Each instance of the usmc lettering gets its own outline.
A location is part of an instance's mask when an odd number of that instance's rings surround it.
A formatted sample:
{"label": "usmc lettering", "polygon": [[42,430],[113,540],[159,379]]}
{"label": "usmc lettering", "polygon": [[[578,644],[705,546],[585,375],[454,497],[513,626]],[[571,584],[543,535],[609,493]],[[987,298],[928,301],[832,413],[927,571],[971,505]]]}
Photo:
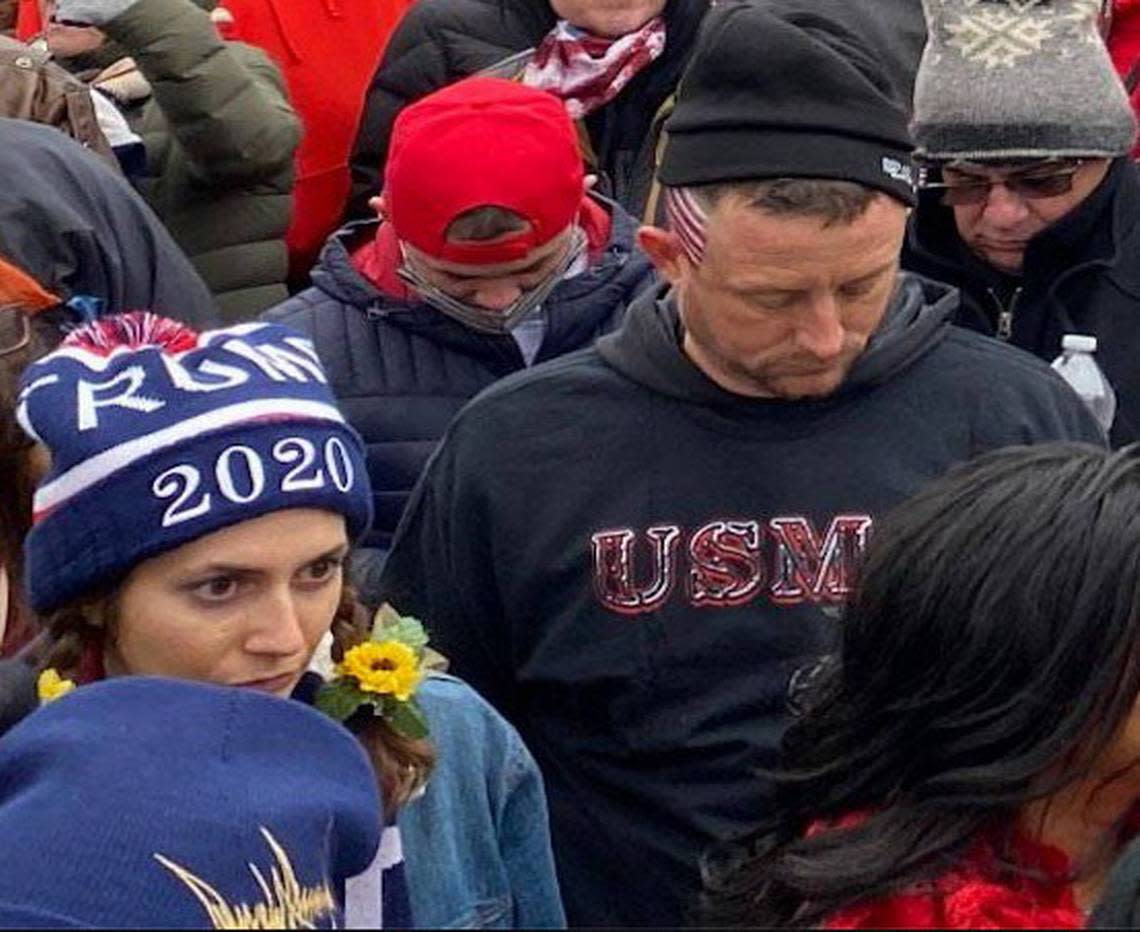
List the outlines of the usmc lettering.
{"label": "usmc lettering", "polygon": [[808,518],[800,516],[774,517],[763,523],[757,520],[715,520],[695,530],[685,540],[681,526],[667,524],[650,527],[641,535],[629,528],[606,530],[591,535],[594,587],[598,599],[607,609],[625,615],[639,615],[657,610],[678,592],[694,607],[728,607],[746,604],[764,596],[777,606],[791,606],[806,603],[829,605],[842,604],[851,594],[856,567],[865,547],[874,520],[868,515],[841,515],[833,517],[822,535]]}

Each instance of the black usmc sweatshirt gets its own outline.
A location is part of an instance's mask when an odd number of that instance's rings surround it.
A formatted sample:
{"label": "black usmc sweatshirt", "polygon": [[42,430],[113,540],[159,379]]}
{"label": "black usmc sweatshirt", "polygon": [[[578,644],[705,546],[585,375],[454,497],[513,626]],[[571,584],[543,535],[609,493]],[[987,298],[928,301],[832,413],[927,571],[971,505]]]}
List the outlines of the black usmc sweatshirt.
{"label": "black usmc sweatshirt", "polygon": [[682,355],[676,311],[664,290],[635,301],[621,330],[583,351],[498,383],[462,410],[413,495],[384,572],[379,595],[426,622],[438,649],[519,728],[544,772],[549,796],[554,845],[570,925],[673,926],[682,922],[699,886],[698,858],[711,842],[746,830],[766,806],[766,786],[752,773],[772,761],[785,723],[785,694],[790,673],[827,646],[837,608],[850,590],[852,568],[877,516],[958,461],[1009,444],[1062,440],[1105,441],[1079,399],[1045,364],[1017,350],[947,324],[958,297],[947,287],[904,276],[883,325],[841,389],[825,400],[793,402],[742,398],[717,387]]}

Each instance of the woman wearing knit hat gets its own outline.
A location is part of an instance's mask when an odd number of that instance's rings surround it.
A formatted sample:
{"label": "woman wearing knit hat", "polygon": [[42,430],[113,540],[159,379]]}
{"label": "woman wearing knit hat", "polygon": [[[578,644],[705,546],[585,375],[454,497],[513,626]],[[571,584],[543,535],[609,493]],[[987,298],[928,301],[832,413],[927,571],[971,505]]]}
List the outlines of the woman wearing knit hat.
{"label": "woman wearing knit hat", "polygon": [[128,183],[73,140],[52,128],[19,120],[0,119],[0,173],[7,183],[0,190],[0,477],[0,565],[8,583],[0,585],[0,654],[6,655],[24,644],[24,623],[30,618],[20,590],[22,538],[31,522],[32,460],[27,439],[14,419],[16,388],[20,373],[29,363],[60,343],[64,329],[98,316],[145,306],[199,327],[214,325],[218,315],[209,290],[158,220]]}
{"label": "woman wearing knit hat", "polygon": [[[26,588],[31,606],[43,620],[44,633],[32,651],[38,662],[41,694],[108,677],[142,674],[241,686],[313,702],[356,732],[372,759],[390,815],[422,790],[435,757],[414,693],[423,687],[425,637],[416,622],[386,612],[372,625],[360,615],[342,570],[350,548],[372,517],[361,439],[342,419],[311,343],[284,327],[259,323],[201,334],[151,314],[132,314],[84,327],[24,374],[18,412],[21,423],[51,454],[51,468],[35,494],[32,529],[26,540]],[[399,837],[392,832],[366,877],[349,888],[349,919],[374,922],[382,894],[386,924],[411,924],[400,863]],[[454,747],[442,786],[432,782],[436,837],[445,832],[437,814],[452,805],[457,823],[492,823],[496,813],[460,809],[455,783],[487,758],[478,748]],[[308,671],[321,642],[331,631],[335,664],[325,685]],[[447,711],[469,721],[485,715],[468,689]],[[529,797],[532,836],[544,827],[541,794]],[[526,853],[535,860],[543,852],[541,836]],[[456,843],[458,860],[472,854]]]}
{"label": "woman wearing knit hat", "polygon": [[[0,741],[0,837],[3,841],[4,869],[0,874],[0,928],[342,928],[345,883],[366,869],[380,845],[379,800],[371,765],[354,737],[312,709],[256,692],[153,677],[125,677],[85,687],[27,717]],[[224,727],[201,727],[208,722],[225,722]]]}

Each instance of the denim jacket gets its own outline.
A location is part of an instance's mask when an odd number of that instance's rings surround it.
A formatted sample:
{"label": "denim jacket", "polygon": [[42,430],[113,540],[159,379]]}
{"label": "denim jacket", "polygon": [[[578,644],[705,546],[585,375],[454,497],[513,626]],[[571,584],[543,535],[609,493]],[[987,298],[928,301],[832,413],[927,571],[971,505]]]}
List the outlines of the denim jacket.
{"label": "denim jacket", "polygon": [[416,697],[429,723],[438,760],[423,794],[402,808],[398,816],[414,919],[419,928],[564,928],[566,923],[555,872],[544,786],[536,764],[514,728],[465,683],[451,676],[432,674],[421,684]]}

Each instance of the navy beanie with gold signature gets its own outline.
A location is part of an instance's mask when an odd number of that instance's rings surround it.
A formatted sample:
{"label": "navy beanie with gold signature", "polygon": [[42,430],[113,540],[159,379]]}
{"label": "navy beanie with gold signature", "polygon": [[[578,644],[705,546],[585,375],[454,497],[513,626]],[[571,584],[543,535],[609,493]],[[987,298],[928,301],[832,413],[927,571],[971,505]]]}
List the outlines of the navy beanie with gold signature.
{"label": "navy beanie with gold signature", "polygon": [[715,6],[706,18],[696,50],[681,83],[675,108],[665,127],[668,137],[658,176],[661,183],[672,188],[724,182],[784,178],[813,178],[850,181],[881,190],[909,205],[916,204],[916,179],[906,109],[892,97],[890,82],[871,51],[844,26],[810,10],[776,13],[742,0],[728,0]]}
{"label": "navy beanie with gold signature", "polygon": [[0,740],[0,927],[177,928],[342,928],[345,881],[367,870],[378,849],[382,824],[381,802],[373,769],[356,738],[332,720],[304,704],[254,691],[146,677],[121,677],[78,688],[35,711]]}

